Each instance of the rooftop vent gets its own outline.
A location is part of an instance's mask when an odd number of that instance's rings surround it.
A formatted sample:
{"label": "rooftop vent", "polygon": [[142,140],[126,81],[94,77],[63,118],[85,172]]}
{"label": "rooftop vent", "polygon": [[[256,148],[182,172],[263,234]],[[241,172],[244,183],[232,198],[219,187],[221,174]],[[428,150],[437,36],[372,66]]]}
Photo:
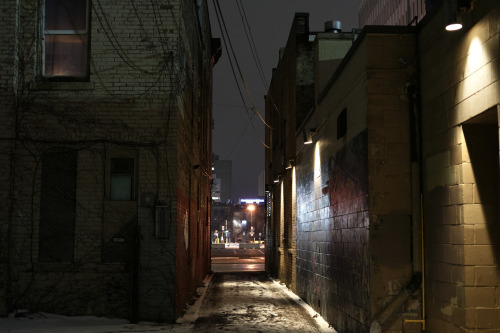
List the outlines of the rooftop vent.
{"label": "rooftop vent", "polygon": [[324,25],[325,32],[341,33],[341,21],[326,21]]}

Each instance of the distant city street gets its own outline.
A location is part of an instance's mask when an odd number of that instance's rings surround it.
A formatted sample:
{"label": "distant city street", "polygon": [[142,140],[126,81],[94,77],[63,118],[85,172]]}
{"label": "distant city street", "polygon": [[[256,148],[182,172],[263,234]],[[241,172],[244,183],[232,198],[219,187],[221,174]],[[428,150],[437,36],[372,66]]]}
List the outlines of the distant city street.
{"label": "distant city street", "polygon": [[212,248],[211,253],[211,267],[213,272],[232,272],[255,271],[265,271],[265,262],[264,245],[257,249],[253,249],[239,248],[239,244],[232,243],[227,245],[224,249],[218,249]]}

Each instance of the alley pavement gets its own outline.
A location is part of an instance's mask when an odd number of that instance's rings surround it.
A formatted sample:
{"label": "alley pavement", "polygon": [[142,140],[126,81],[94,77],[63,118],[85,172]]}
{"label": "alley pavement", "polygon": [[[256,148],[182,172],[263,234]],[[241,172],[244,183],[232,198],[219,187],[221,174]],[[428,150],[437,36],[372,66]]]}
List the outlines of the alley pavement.
{"label": "alley pavement", "polygon": [[197,317],[192,328],[192,332],[323,332],[336,332],[301,300],[283,286],[269,278],[265,272],[234,272],[232,273],[215,273],[212,277],[201,303]]}
{"label": "alley pavement", "polygon": [[0,318],[0,333],[113,333],[140,332],[144,333],[159,332],[187,333],[210,332],[277,333],[281,332],[294,333],[323,332],[334,333],[335,331],[316,313],[299,298],[283,285],[269,278],[265,272],[248,271],[246,272],[217,272],[209,275],[198,289],[196,295],[187,306],[183,315],[178,319],[176,324],[167,324],[142,322],[137,324],[131,324],[127,320],[102,318],[86,316],[70,317],[44,313],[26,313],[22,316],[9,316],[9,318]]}

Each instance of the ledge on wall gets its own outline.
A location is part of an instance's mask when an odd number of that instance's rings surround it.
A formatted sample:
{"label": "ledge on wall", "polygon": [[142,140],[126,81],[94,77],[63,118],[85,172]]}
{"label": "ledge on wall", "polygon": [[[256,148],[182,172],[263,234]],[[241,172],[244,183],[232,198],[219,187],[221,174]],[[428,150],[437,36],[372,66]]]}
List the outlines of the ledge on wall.
{"label": "ledge on wall", "polygon": [[59,90],[68,91],[89,90],[93,90],[94,86],[93,82],[66,82],[40,81],[36,81],[31,83],[31,90]]}

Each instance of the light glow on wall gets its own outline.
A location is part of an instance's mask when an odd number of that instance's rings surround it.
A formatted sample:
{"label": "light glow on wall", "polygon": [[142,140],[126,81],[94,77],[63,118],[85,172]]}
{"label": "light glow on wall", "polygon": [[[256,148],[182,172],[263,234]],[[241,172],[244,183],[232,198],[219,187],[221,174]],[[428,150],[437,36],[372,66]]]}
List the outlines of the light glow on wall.
{"label": "light glow on wall", "polygon": [[[321,169],[320,148],[320,143],[316,142],[315,148],[314,163],[314,198],[317,199],[320,198],[321,194],[322,179],[321,178]],[[316,200],[314,201],[317,202]]]}
{"label": "light glow on wall", "polygon": [[455,95],[454,104],[456,107],[456,111],[452,120],[457,125],[465,121],[478,115],[497,103],[500,98],[500,92],[494,83],[495,78],[499,75],[497,66],[494,65],[496,51],[493,43],[486,42],[482,39],[484,26],[475,26],[469,31],[470,37],[464,39],[462,46],[462,50],[457,50],[465,55],[462,59],[458,59],[463,65],[461,71],[462,76],[461,80],[457,81],[457,87]]}
{"label": "light glow on wall", "polygon": [[284,213],[285,215],[284,208],[284,184],[285,183],[281,182],[280,191],[280,226],[279,228],[280,232],[279,245],[282,246],[282,243],[284,239],[284,231],[285,227],[284,220]]}
{"label": "light glow on wall", "polygon": [[466,75],[478,70],[484,63],[484,53],[482,43],[478,37],[474,37],[471,42],[469,46],[468,55],[466,66]]}

